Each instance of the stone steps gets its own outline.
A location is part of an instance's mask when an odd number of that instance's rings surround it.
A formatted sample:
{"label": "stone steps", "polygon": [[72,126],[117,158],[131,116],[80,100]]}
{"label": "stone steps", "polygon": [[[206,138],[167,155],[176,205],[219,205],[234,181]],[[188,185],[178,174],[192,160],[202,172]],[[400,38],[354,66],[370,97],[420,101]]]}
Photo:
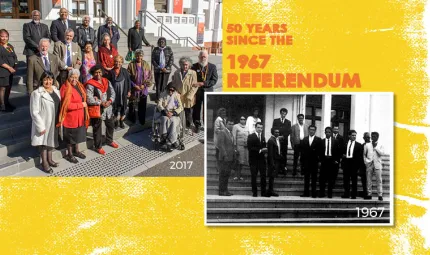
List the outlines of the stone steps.
{"label": "stone steps", "polygon": [[257,225],[266,224],[286,224],[290,225],[301,224],[338,224],[342,225],[349,224],[387,224],[391,221],[389,217],[373,218],[368,217],[366,218],[292,218],[270,219],[234,219],[207,219],[208,225],[227,224],[236,225],[240,225],[247,224],[245,225],[253,224]]}

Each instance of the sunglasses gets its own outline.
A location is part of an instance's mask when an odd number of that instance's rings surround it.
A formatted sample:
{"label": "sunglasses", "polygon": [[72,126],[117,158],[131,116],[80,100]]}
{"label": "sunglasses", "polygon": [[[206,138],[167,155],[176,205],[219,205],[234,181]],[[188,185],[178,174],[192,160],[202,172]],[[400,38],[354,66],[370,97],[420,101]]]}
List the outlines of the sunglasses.
{"label": "sunglasses", "polygon": [[172,89],[170,89],[168,90],[174,92],[176,90]]}

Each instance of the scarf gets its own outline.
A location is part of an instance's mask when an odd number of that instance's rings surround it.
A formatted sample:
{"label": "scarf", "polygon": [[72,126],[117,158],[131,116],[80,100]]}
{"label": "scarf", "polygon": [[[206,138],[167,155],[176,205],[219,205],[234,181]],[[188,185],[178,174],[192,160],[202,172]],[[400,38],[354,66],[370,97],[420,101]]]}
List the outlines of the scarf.
{"label": "scarf", "polygon": [[[67,87],[66,88],[65,96],[62,101],[59,118],[59,122],[57,123],[56,127],[60,127],[62,124],[67,113],[70,101],[72,94],[73,85],[67,80],[65,84],[62,85]],[[77,87],[81,93],[83,98],[84,102],[86,102],[86,91],[83,84],[79,82],[78,81],[77,86]],[[84,108],[85,113],[85,123],[86,129],[89,125],[89,120],[90,120],[88,112],[88,107]]]}
{"label": "scarf", "polygon": [[164,50],[166,47],[163,48],[159,47],[160,49],[160,58],[159,63],[160,69],[165,68],[166,65],[165,58]]}
{"label": "scarf", "polygon": [[168,98],[167,103],[166,109],[169,111],[176,109],[179,105],[179,103],[176,98],[177,97],[177,93],[176,91]]}
{"label": "scarf", "polygon": [[89,79],[91,80],[87,81],[86,86],[91,85],[98,89],[103,93],[106,93],[109,87],[109,83],[107,79],[106,78],[102,78],[102,84],[100,84],[97,80],[93,79]]}

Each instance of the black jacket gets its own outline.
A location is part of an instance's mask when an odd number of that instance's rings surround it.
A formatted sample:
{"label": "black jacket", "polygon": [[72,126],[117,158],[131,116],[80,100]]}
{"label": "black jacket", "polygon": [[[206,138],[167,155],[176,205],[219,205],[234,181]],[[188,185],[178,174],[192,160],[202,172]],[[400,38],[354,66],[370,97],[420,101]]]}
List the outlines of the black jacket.
{"label": "black jacket", "polygon": [[[99,27],[97,36],[98,40],[98,45],[99,47],[103,44],[102,39],[103,41],[102,35],[106,33],[110,35],[110,30],[108,26],[106,25],[104,25]],[[111,43],[116,47],[114,48],[118,48],[117,44],[120,38],[120,36],[118,28],[116,26],[112,26],[112,34]]]}
{"label": "black jacket", "polygon": [[301,156],[303,161],[302,161],[306,172],[307,171],[317,171],[318,167],[318,163],[320,159],[320,153],[321,143],[322,141],[320,137],[314,136],[313,141],[311,145],[309,145],[309,136],[308,136],[301,140]]}
{"label": "black jacket", "polygon": [[253,134],[248,135],[247,141],[247,145],[249,153],[249,163],[252,164],[256,164],[258,161],[265,162],[265,158],[264,153],[259,151],[263,148],[266,148],[266,144],[264,134],[261,134],[261,143],[256,133],[251,133]]}
{"label": "black jacket", "polygon": [[144,29],[140,28],[137,30],[133,27],[134,28],[130,28],[128,32],[128,48],[131,48],[132,51],[143,48],[142,47],[142,41],[144,42],[146,46],[150,46],[150,44],[146,39],[144,33]]}
{"label": "black jacket", "polygon": [[38,48],[40,39],[44,38],[51,39],[51,38],[48,26],[45,24],[39,23],[39,25],[38,25],[33,21],[30,22],[23,25],[23,39],[25,43],[23,54],[27,56],[35,55],[39,52]]}
{"label": "black jacket", "polygon": [[268,163],[269,167],[274,167],[274,165],[275,161],[279,161],[284,160],[282,153],[283,149],[284,150],[283,146],[283,142],[281,137],[279,137],[279,141],[281,154],[279,153],[278,146],[276,140],[277,139],[273,136],[268,140],[267,145],[268,151],[268,155],[267,160],[268,158]]}
{"label": "black jacket", "polygon": [[[165,60],[167,72],[169,73],[171,72],[171,68],[173,64],[174,60],[174,57],[172,49],[168,46],[166,46],[164,50]],[[152,53],[152,64],[154,68],[154,73],[158,73],[161,72],[161,69],[159,68],[160,58],[161,49],[159,47],[155,47]]]}
{"label": "black jacket", "polygon": [[[51,36],[53,41],[55,42],[59,41],[64,42],[65,40],[65,32],[67,28],[66,25],[65,26],[60,18],[59,18],[56,20],[52,21],[50,29]],[[73,29],[75,34],[76,34],[76,21],[72,20],[67,20],[68,24],[68,28],[69,28]],[[72,41],[76,42],[75,39]]]}
{"label": "black jacket", "polygon": [[79,26],[75,35],[74,41],[76,41],[83,51],[86,42],[89,41],[92,43],[93,49],[94,51],[98,45],[96,31],[91,27],[88,28],[89,40],[87,38],[87,33],[84,27],[83,26]]}
{"label": "black jacket", "polygon": [[278,128],[280,132],[280,135],[284,137],[284,138],[286,142],[288,138],[291,133],[292,128],[291,127],[291,121],[287,119],[284,119],[284,123],[282,123],[280,118],[274,119],[274,120],[271,128]]}
{"label": "black jacket", "polygon": [[199,63],[196,63],[192,65],[191,69],[197,72],[197,81],[200,82],[204,82],[204,86],[198,89],[209,89],[216,85],[217,81],[218,81],[218,77],[216,65],[209,63],[207,65],[207,69],[202,67]]}

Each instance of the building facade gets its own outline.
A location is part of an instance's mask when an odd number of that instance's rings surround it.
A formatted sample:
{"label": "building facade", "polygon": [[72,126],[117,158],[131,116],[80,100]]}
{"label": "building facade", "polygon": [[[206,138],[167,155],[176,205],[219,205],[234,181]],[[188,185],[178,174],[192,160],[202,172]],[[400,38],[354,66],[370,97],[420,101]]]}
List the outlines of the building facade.
{"label": "building facade", "polygon": [[[71,18],[80,21],[83,15],[88,15],[92,18],[93,24],[104,23],[103,13],[101,13],[97,10],[102,10],[109,16],[122,28],[127,29],[133,26],[135,20],[140,19],[148,33],[153,33],[157,36],[162,36],[173,40],[179,37],[188,37],[198,43],[199,45],[211,48],[220,47],[222,39],[222,0],[108,0],[6,0],[0,2],[0,18],[23,19],[29,19],[33,10],[39,10],[42,15],[42,19],[50,20],[54,20],[58,18],[58,12],[61,7],[65,7],[72,13]],[[167,32],[161,28],[163,24],[176,34],[176,37]],[[185,39],[178,42],[185,45]],[[188,40],[188,46],[192,46],[191,40]]]}

